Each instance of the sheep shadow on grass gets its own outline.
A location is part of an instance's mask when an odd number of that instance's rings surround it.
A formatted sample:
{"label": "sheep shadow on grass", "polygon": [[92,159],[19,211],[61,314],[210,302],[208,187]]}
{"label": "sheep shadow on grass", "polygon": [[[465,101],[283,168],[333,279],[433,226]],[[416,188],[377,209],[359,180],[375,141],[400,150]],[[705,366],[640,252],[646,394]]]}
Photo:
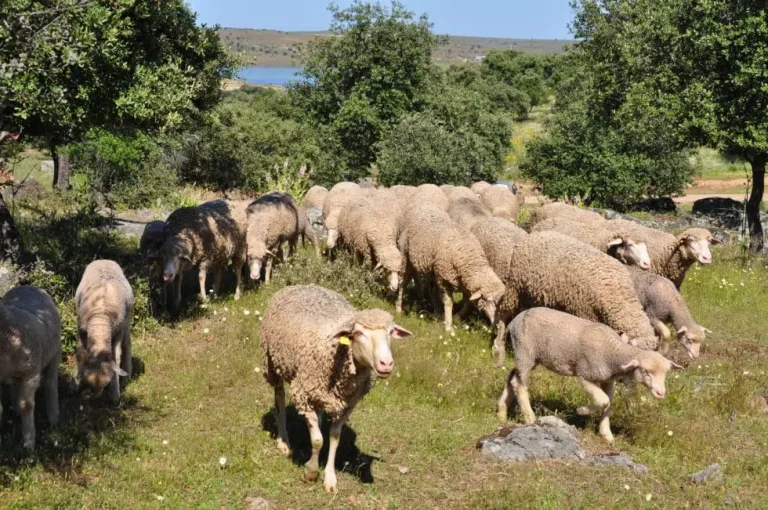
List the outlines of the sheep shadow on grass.
{"label": "sheep shadow on grass", "polygon": [[[360,451],[356,444],[357,433],[348,425],[344,425],[341,435],[336,457],[336,464],[337,474],[341,472],[354,474],[362,484],[372,484],[374,480],[371,469],[373,462],[379,458]],[[303,467],[311,456],[311,442],[305,419],[301,416],[293,405],[286,406],[287,414],[287,423],[291,460],[298,466]],[[320,454],[320,465],[322,470],[326,464],[328,455],[330,419],[324,414],[320,425],[323,436],[323,447]],[[275,418],[275,411],[274,406],[269,412],[263,415],[261,421],[262,429],[269,432],[271,437],[276,440],[277,434],[277,428]],[[274,447],[277,452],[276,441]]]}
{"label": "sheep shadow on grass", "polygon": [[[99,398],[87,399],[77,389],[72,375],[59,373],[59,384],[60,424],[54,428],[48,423],[45,408],[45,395],[42,388],[38,389],[35,401],[36,448],[34,454],[28,455],[22,450],[20,421],[11,402],[11,388],[7,385],[0,386],[0,394],[4,411],[0,429],[3,444],[0,448],[0,488],[9,485],[12,481],[16,470],[24,465],[39,464],[48,472],[84,487],[88,484],[87,477],[82,473],[81,464],[76,458],[88,451],[106,455],[116,451],[125,451],[133,448],[134,436],[129,427],[129,422],[152,412],[150,408],[143,406],[134,396],[122,394],[119,404],[109,402],[105,393]],[[139,377],[144,373],[144,364],[139,358],[133,357],[134,370],[132,379]],[[122,381],[123,387],[131,381]]]}

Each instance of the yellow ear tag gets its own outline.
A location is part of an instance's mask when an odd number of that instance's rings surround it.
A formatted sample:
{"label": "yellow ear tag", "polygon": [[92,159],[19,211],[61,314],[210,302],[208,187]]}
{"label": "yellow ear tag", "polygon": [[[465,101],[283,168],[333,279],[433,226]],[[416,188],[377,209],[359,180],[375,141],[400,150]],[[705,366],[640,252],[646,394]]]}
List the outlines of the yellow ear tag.
{"label": "yellow ear tag", "polygon": [[345,336],[341,336],[339,339],[339,344],[341,345],[350,346],[351,344],[349,337]]}

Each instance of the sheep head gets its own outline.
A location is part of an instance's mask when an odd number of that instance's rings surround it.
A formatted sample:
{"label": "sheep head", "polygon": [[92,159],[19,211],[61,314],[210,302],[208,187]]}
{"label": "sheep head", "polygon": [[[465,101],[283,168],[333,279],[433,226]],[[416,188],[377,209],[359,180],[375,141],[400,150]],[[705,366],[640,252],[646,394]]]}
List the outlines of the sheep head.
{"label": "sheep head", "polygon": [[690,329],[685,326],[678,329],[676,333],[677,338],[684,346],[689,357],[694,360],[698,358],[701,345],[705,338],[705,328],[697,325]]}
{"label": "sheep head", "polygon": [[719,241],[713,239],[711,234],[708,230],[700,228],[692,228],[683,232],[677,239],[678,244],[684,259],[693,262],[699,262],[700,264],[707,265],[712,263],[712,255],[710,249],[710,244],[714,245],[719,244]]}
{"label": "sheep head", "polygon": [[351,332],[348,337],[342,333],[339,336],[339,343],[347,343],[350,347],[355,364],[373,371],[379,379],[385,379],[391,375],[394,366],[394,362],[391,350],[391,338],[406,338],[412,335],[409,331],[394,323],[391,315],[383,310],[362,310],[356,314],[356,321]]}
{"label": "sheep head", "polygon": [[666,393],[665,382],[666,375],[670,370],[682,368],[681,366],[666,358],[658,352],[652,351],[640,351],[633,359],[621,367],[622,371],[627,372],[632,372],[633,377],[636,382],[641,383],[648,387],[654,397],[659,399],[664,398]]}
{"label": "sheep head", "polygon": [[191,257],[188,249],[182,240],[174,237],[167,240],[162,246],[160,250],[160,254],[162,258],[163,270],[163,280],[167,283],[173,282],[177,274],[188,266],[192,264]]}
{"label": "sheep head", "polygon": [[610,253],[615,253],[616,258],[626,265],[635,265],[643,269],[650,269],[651,262],[646,243],[637,243],[630,239],[619,237],[610,241],[607,246]]}

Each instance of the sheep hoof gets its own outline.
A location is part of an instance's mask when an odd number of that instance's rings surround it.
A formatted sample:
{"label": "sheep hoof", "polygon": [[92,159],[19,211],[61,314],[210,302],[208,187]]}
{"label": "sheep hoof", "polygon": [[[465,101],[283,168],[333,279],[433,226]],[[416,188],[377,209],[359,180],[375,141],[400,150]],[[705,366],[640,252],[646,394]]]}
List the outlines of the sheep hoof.
{"label": "sheep hoof", "polygon": [[505,408],[504,410],[500,410],[497,412],[497,416],[500,422],[505,422],[507,421],[507,411]]}
{"label": "sheep hoof", "polygon": [[279,439],[277,445],[280,453],[286,456],[290,455],[290,449],[289,444],[280,440]]}
{"label": "sheep hoof", "polygon": [[335,474],[326,473],[324,478],[323,487],[326,492],[333,493],[337,492],[337,479]]}
{"label": "sheep hoof", "polygon": [[611,444],[615,443],[614,442],[614,436],[611,434],[607,435],[601,435],[602,438],[607,442]]}
{"label": "sheep hoof", "polygon": [[336,493],[337,491],[337,490],[336,486],[328,487],[329,486],[324,486],[324,488],[325,492],[332,493]]}
{"label": "sheep hoof", "polygon": [[588,406],[579,406],[576,410],[577,414],[581,416],[587,416],[593,414]]}
{"label": "sheep hoof", "polygon": [[304,472],[304,478],[305,482],[316,482],[318,478],[319,474],[319,471],[315,470],[310,470],[306,469]]}

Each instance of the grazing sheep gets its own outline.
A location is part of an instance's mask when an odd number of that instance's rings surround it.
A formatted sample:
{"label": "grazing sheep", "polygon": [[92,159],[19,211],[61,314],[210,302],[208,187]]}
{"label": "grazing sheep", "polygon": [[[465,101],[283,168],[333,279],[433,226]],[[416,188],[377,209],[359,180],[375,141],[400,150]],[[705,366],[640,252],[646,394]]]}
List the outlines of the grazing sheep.
{"label": "grazing sheep", "polygon": [[[633,344],[645,349],[655,349],[658,343],[654,330],[637,297],[632,281],[624,266],[616,260],[584,243],[557,232],[539,232],[517,238],[510,246],[507,271],[502,277],[507,290],[500,303],[499,319],[505,322],[522,310],[539,306],[557,309],[585,319],[603,323],[615,330],[626,334]],[[499,354],[499,361],[503,360],[504,352],[502,348]]]}
{"label": "grazing sheep", "polygon": [[398,291],[399,278],[403,265],[403,257],[397,245],[401,221],[402,209],[397,202],[381,200],[382,195],[378,194],[369,198],[359,197],[349,202],[342,211],[339,218],[339,235],[345,244],[361,255],[365,263],[369,265],[376,263],[376,268],[382,267],[387,273],[387,279],[391,290]]}
{"label": "grazing sheep", "polygon": [[[57,425],[59,421],[58,380],[58,370],[61,360],[61,320],[54,302],[46,292],[34,286],[21,286],[10,289],[0,301],[0,386],[6,383],[16,384],[14,393],[18,396],[17,404],[21,417],[23,447],[29,451],[34,450],[36,436],[34,420],[35,394],[41,382],[44,386],[47,417],[51,425]],[[0,402],[0,424],[2,421],[2,402]]]}
{"label": "grazing sheep", "polygon": [[465,198],[461,198],[451,202],[447,212],[451,219],[462,228],[469,230],[479,221],[483,222],[492,217],[489,211],[476,198],[473,200]]}
{"label": "grazing sheep", "polygon": [[705,338],[706,329],[695,322],[681,294],[671,281],[664,277],[634,268],[628,268],[633,281],[638,298],[661,340],[660,352],[666,355],[672,335],[666,324],[672,324],[676,331],[675,335],[682,343],[691,359],[697,359],[701,345]]}
{"label": "grazing sheep", "polygon": [[533,211],[531,224],[534,225],[547,219],[555,217],[563,217],[571,220],[589,224],[602,223],[606,221],[600,214],[561,202],[552,202],[541,207]]}
{"label": "grazing sheep", "polygon": [[[505,219],[497,217],[490,217],[475,223],[469,231],[477,238],[493,271],[498,275],[506,275],[509,269],[510,255],[515,246],[515,242],[528,235],[525,231]],[[501,310],[497,317],[497,333],[493,346],[492,353],[498,360],[500,366],[503,362],[505,350],[506,322],[508,318]]]}
{"label": "grazing sheep", "polygon": [[407,200],[415,193],[417,188],[415,186],[407,185],[394,185],[387,189],[397,195],[403,197]]}
{"label": "grazing sheep", "polygon": [[356,183],[352,182],[340,182],[336,184],[331,188],[330,193],[339,192],[358,191],[362,189],[360,185]]}
{"label": "grazing sheep", "polygon": [[207,301],[205,286],[208,269],[215,269],[214,293],[218,293],[224,270],[231,259],[236,279],[235,300],[239,299],[241,294],[241,281],[242,267],[245,262],[245,228],[246,224],[245,207],[248,201],[233,201],[216,200],[193,207],[187,207],[176,210],[167,219],[164,231],[165,241],[161,249],[163,260],[163,278],[166,283],[176,282],[174,308],[178,309],[181,302],[182,271],[197,266],[201,300]]}
{"label": "grazing sheep", "polygon": [[480,181],[472,184],[470,188],[479,198],[484,191],[493,185],[489,183],[484,181]]}
{"label": "grazing sheep", "polygon": [[314,207],[322,208],[323,203],[329,192],[325,187],[315,185],[310,188],[304,196],[301,202],[301,207],[308,209]]}
{"label": "grazing sheep", "polygon": [[341,429],[356,405],[372,387],[371,374],[385,380],[393,371],[394,362],[390,348],[390,337],[405,338],[412,334],[396,324],[389,313],[375,309],[356,312],[341,295],[317,286],[290,286],[281,290],[270,299],[260,328],[260,340],[265,360],[265,379],[274,389],[279,451],[289,454],[284,383],[289,383],[294,405],[307,422],[312,444],[312,456],[305,466],[304,480],[316,481],[319,469],[319,454],[323,444],[319,413],[323,410],[332,417],[329,449],[323,484],[325,491],[336,492],[335,460]]}
{"label": "grazing sheep", "polygon": [[299,232],[299,214],[297,206],[290,195],[280,192],[273,192],[261,196],[249,205],[246,211],[247,223],[246,243],[247,247],[247,260],[251,279],[256,280],[260,279],[262,266],[266,260],[264,281],[268,283],[271,277],[271,271],[273,260],[282,249],[283,243],[289,243],[289,251],[293,251],[298,240]]}
{"label": "grazing sheep", "polygon": [[562,217],[553,217],[536,224],[530,232],[552,231],[559,232],[579,240],[617,259],[627,265],[637,266],[643,269],[648,269],[652,266],[646,243],[637,243],[626,232],[606,230],[603,226],[609,222],[591,224],[583,223]]}
{"label": "grazing sheep", "polygon": [[513,222],[517,221],[518,206],[517,199],[513,193],[505,186],[493,185],[482,192],[480,197],[483,204],[490,211],[493,216],[504,218]]}
{"label": "grazing sheep", "polygon": [[402,312],[402,300],[405,287],[414,275],[425,276],[433,278],[441,295],[444,312],[444,323],[447,330],[452,330],[453,289],[469,294],[469,301],[480,300],[479,306],[487,315],[492,324],[495,320],[496,308],[499,300],[504,294],[504,285],[491,268],[480,244],[472,234],[453,223],[448,214],[434,205],[422,204],[411,208],[404,214],[403,227],[398,244],[405,261],[396,307],[399,314]]}
{"label": "grazing sheep", "polygon": [[459,200],[464,199],[479,202],[479,198],[477,194],[469,188],[461,186],[451,186],[450,188],[443,191],[451,204]]}
{"label": "grazing sheep", "polygon": [[297,207],[298,223],[298,229],[301,240],[302,246],[304,246],[307,239],[311,243],[314,249],[316,257],[319,259],[321,256],[321,250],[318,242],[317,237],[308,217],[305,206]]}
{"label": "grazing sheep", "polygon": [[119,376],[130,378],[132,371],[132,353],[130,332],[134,299],[132,289],[121,268],[116,262],[109,260],[96,260],[87,266],[75,294],[75,300],[77,311],[77,326],[79,343],[76,355],[78,366],[78,382],[89,387],[95,396],[100,396],[106,386],[109,385],[108,395],[113,402],[118,402],[120,395]]}
{"label": "grazing sheep", "polygon": [[168,289],[173,293],[173,283],[168,283],[163,281],[162,272],[163,274],[161,248],[165,240],[165,222],[160,220],[147,223],[140,239],[139,246],[139,254],[142,258],[143,262],[148,266],[151,280],[161,282],[161,301],[165,307],[168,301]]}
{"label": "grazing sheep", "polygon": [[634,241],[646,243],[651,261],[651,272],[670,279],[679,290],[688,269],[693,263],[698,262],[704,266],[712,263],[710,244],[715,245],[720,243],[712,237],[708,230],[701,228],[689,228],[677,237],[657,229],[649,228],[627,220],[613,220],[604,222],[603,227],[610,232],[620,232],[630,236]]}
{"label": "grazing sheep", "polygon": [[430,204],[435,206],[444,211],[447,211],[449,204],[448,198],[439,187],[433,184],[424,184],[419,186],[409,199],[409,203],[413,206],[417,206],[423,204]]}
{"label": "grazing sheep", "polygon": [[[325,224],[328,231],[328,235],[326,243],[329,249],[334,249],[338,237],[338,221],[341,211],[349,201],[366,194],[359,186],[355,188],[340,186],[339,183],[331,189],[323,204],[322,210]],[[349,185],[354,183],[345,183]]]}
{"label": "grazing sheep", "polygon": [[661,399],[666,395],[665,380],[668,370],[680,367],[657,352],[643,350],[627,344],[618,334],[609,327],[548,308],[533,308],[522,313],[513,320],[509,328],[509,332],[514,351],[516,367],[510,372],[503,392],[498,402],[498,416],[502,421],[506,420],[514,391],[526,424],[535,423],[536,418],[530,404],[528,390],[528,383],[531,372],[539,364],[560,375],[578,377],[584,388],[593,399],[594,405],[578,407],[577,412],[582,415],[600,413],[599,433],[605,440],[613,442],[609,419],[615,379],[631,374],[636,382],[647,386],[654,397]]}

